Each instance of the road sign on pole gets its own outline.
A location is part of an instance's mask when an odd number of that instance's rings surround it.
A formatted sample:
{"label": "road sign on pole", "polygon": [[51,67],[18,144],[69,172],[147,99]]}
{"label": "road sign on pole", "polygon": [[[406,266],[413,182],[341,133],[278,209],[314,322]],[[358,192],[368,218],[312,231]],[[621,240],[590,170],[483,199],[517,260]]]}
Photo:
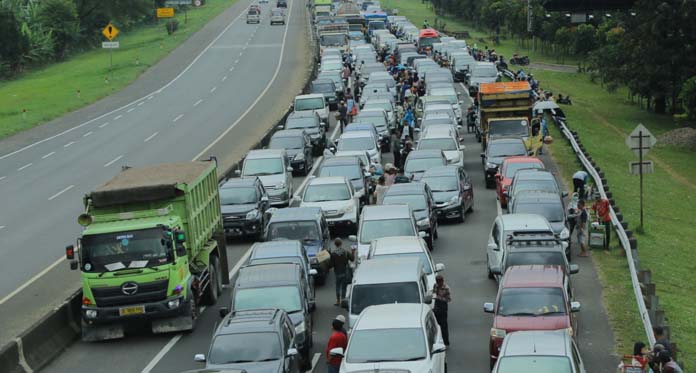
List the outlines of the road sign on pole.
{"label": "road sign on pole", "polygon": [[174,8],[168,7],[166,8],[157,8],[157,18],[170,18],[174,17]]}
{"label": "road sign on pole", "polygon": [[654,171],[654,166],[652,161],[643,161],[641,166],[640,162],[633,161],[629,161],[629,172],[633,175],[640,175],[642,169],[642,173],[645,174],[653,173]]}
{"label": "road sign on pole", "polygon": [[102,34],[110,41],[111,41],[115,38],[116,38],[119,33],[119,29],[114,26],[114,25],[110,23],[102,29]]}
{"label": "road sign on pole", "polygon": [[643,158],[648,152],[657,142],[656,138],[652,135],[646,127],[641,124],[639,124],[626,139],[626,144],[639,158],[639,162],[630,162],[629,167],[631,174],[638,174],[640,178],[640,228],[643,229],[644,218],[643,199],[643,174],[653,172],[653,166],[652,162],[644,162]]}
{"label": "road sign on pole", "polygon": [[102,42],[102,48],[105,49],[117,49],[120,47],[120,43],[117,41],[113,42]]}

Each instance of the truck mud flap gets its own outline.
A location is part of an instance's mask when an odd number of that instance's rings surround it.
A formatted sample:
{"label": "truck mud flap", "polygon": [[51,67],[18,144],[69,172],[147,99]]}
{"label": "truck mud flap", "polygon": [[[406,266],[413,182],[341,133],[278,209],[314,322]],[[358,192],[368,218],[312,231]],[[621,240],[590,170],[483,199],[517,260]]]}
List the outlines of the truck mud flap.
{"label": "truck mud flap", "polygon": [[92,342],[116,339],[120,339],[124,337],[124,327],[120,324],[93,325],[89,325],[83,322],[81,327],[82,333],[82,341],[88,342]]}
{"label": "truck mud flap", "polygon": [[194,321],[191,316],[185,315],[176,317],[163,319],[157,319],[152,321],[152,332],[156,334],[165,333],[175,332],[180,331],[191,331],[194,327]]}

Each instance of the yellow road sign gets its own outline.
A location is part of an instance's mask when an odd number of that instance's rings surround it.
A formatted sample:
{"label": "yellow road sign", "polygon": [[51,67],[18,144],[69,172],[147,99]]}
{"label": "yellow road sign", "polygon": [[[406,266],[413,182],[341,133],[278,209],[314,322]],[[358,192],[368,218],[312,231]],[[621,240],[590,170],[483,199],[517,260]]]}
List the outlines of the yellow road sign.
{"label": "yellow road sign", "polygon": [[174,17],[174,8],[168,7],[166,8],[157,8],[157,18],[170,18]]}
{"label": "yellow road sign", "polygon": [[119,34],[119,30],[115,26],[110,23],[102,29],[102,34],[110,41],[112,41]]}

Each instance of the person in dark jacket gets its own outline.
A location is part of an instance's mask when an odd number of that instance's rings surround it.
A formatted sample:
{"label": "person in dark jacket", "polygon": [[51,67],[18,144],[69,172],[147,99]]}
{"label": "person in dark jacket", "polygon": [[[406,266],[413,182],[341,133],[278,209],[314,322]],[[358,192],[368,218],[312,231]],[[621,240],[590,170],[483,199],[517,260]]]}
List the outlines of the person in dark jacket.
{"label": "person in dark jacket", "polygon": [[340,306],[342,300],[345,296],[347,284],[351,281],[350,277],[352,273],[352,270],[350,262],[354,260],[354,254],[352,250],[345,250],[342,245],[342,241],[339,237],[334,240],[334,247],[331,251],[330,256],[330,265],[334,270],[335,278],[336,298],[337,300],[335,306]]}

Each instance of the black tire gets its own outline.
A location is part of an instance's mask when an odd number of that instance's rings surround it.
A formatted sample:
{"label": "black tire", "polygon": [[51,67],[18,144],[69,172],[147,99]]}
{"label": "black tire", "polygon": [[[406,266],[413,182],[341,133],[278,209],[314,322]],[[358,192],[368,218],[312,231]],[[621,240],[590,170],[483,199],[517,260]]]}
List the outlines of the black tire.
{"label": "black tire", "polygon": [[327,274],[325,273],[319,272],[317,276],[315,278],[315,285],[319,286],[323,286],[325,283]]}
{"label": "black tire", "polygon": [[189,302],[189,309],[184,311],[184,316],[188,316],[192,318],[192,326],[191,330],[186,331],[190,333],[194,330],[195,330],[196,325],[198,316],[198,307],[195,300],[193,296],[193,290],[189,288],[189,294],[191,294],[191,296]]}
{"label": "black tire", "polygon": [[439,237],[438,231],[437,229],[437,225],[433,231],[433,237],[436,241]]}
{"label": "black tire", "polygon": [[460,205],[459,214],[459,215],[456,220],[459,223],[464,223],[465,221],[465,212],[462,205],[461,207]]}
{"label": "black tire", "polygon": [[217,303],[222,290],[222,284],[220,274],[220,264],[217,256],[211,256],[209,265],[210,281],[205,293],[204,299],[205,303],[209,305],[213,305]]}
{"label": "black tire", "polygon": [[489,264],[488,259],[486,260],[487,268],[487,275],[488,279],[493,279],[495,278],[493,273],[491,272]]}
{"label": "black tire", "polygon": [[434,250],[434,245],[433,238],[432,234],[428,236],[425,240],[427,244],[429,250],[432,251]]}

